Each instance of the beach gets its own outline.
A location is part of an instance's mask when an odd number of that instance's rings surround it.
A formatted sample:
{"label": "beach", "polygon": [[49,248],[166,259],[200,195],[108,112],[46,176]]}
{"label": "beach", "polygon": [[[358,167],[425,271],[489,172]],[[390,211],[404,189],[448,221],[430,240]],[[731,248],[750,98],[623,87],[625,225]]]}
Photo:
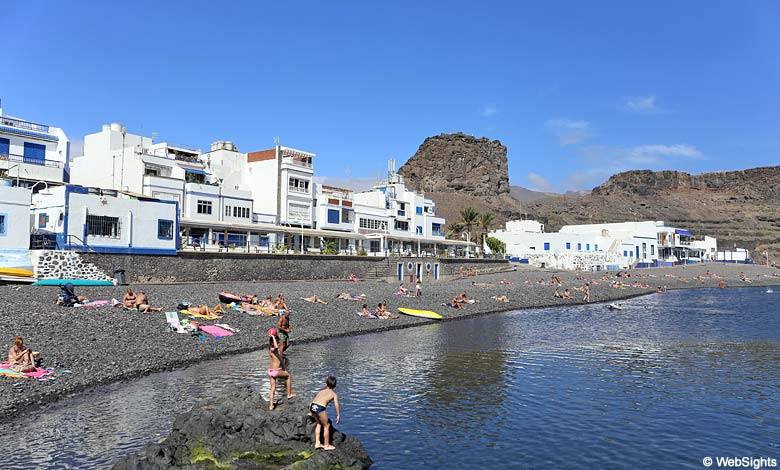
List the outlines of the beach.
{"label": "beach", "polygon": [[[779,270],[760,265],[710,264],[631,270],[631,277],[619,279],[625,284],[642,283],[648,287],[612,288],[610,284],[616,272],[582,272],[583,279],[576,279],[575,272],[521,267],[516,271],[428,282],[423,278],[423,296],[419,298],[396,296],[398,281],[291,281],[154,285],[133,285],[133,290],[147,292],[153,305],[163,306],[163,311],[173,311],[180,302],[215,305],[220,291],[261,296],[283,294],[291,310],[291,349],[299,343],[424,324],[432,321],[405,316],[387,320],[363,318],[355,314],[364,303],[373,311],[377,303],[385,300],[393,313],[402,307],[437,311],[449,320],[510,310],[582,303],[583,293],[573,289],[591,282],[591,300],[595,309],[604,308],[603,303],[656,292],[657,287],[665,285],[668,289],[717,288],[721,276],[729,288],[739,287],[780,285],[780,277],[771,276]],[[56,368],[52,381],[0,377],[0,419],[8,419],[30,407],[38,407],[77,392],[96,389],[97,385],[133,379],[138,376],[179,367],[213,358],[261,349],[267,344],[266,329],[276,325],[277,318],[229,312],[220,320],[197,320],[206,323],[226,323],[240,330],[235,336],[208,340],[168,331],[163,313],[142,313],[109,307],[93,309],[68,308],[55,305],[58,287],[0,286],[5,311],[0,318],[0,341],[7,351],[16,335],[24,336],[26,344],[43,355],[44,366]],[[121,299],[127,287],[76,287],[76,293],[94,299]],[[459,309],[441,306],[463,290],[478,302]],[[559,289],[570,288],[574,300],[566,301],[552,297],[555,286],[549,283],[553,273],[564,283]],[[335,299],[339,292],[367,295],[365,302],[355,302]],[[328,301],[327,305],[309,303],[299,299],[314,294]],[[506,294],[510,302],[500,303],[490,297]],[[267,359],[258,357],[258,368],[264,367]],[[739,280],[742,271],[751,283]],[[414,292],[414,286],[406,281],[405,286]],[[499,284],[502,279],[510,281],[511,285]],[[708,270],[715,276],[702,278]]]}

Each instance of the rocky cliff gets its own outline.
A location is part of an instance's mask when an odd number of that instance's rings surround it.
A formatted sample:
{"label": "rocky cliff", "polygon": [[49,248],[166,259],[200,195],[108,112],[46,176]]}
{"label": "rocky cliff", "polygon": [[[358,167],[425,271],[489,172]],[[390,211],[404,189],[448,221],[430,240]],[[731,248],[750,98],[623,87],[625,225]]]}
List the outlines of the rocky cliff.
{"label": "rocky cliff", "polygon": [[332,428],[331,441],[337,448],[332,451],[314,450],[313,435],[315,426],[313,420],[307,418],[307,402],[300,398],[281,402],[274,411],[268,411],[268,403],[261,398],[259,393],[247,385],[237,388],[217,399],[206,400],[175,420],[171,434],[161,443],[147,445],[135,454],[124,459],[114,466],[115,470],[143,470],[212,468],[217,469],[294,469],[298,470],[333,469],[368,469],[372,463],[361,443]]}
{"label": "rocky cliff", "polygon": [[499,141],[479,138],[461,133],[440,135],[426,138],[415,154],[399,169],[399,173],[404,176],[407,184],[418,191],[433,192],[454,192],[483,197],[504,195],[510,192],[508,175],[507,148]]}
{"label": "rocky cliff", "polygon": [[755,260],[763,259],[762,252],[768,251],[771,259],[780,257],[780,167],[764,167],[745,170],[692,174],[675,171],[631,171],[617,174],[585,196],[577,197],[560,197],[531,202],[525,205],[530,216],[544,222],[547,230],[557,230],[561,225],[603,222],[618,222],[634,220],[661,220],[673,225],[688,228],[697,236],[709,235],[717,238],[720,248],[744,247],[750,249]]}

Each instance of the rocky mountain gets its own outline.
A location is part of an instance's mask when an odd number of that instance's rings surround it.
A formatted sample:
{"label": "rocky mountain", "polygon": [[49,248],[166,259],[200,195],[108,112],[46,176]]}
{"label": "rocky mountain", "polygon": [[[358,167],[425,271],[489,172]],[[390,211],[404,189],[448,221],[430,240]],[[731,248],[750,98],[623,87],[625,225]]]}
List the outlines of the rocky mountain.
{"label": "rocky mountain", "polygon": [[585,196],[552,198],[528,203],[525,207],[530,216],[543,221],[547,230],[557,230],[561,225],[600,222],[618,222],[632,220],[662,220],[670,224],[690,229],[697,236],[709,235],[716,237],[720,248],[744,247],[751,250],[754,259],[763,259],[762,252],[766,250],[776,259],[780,256],[780,167],[764,167],[745,170],[695,174],[673,171],[654,172],[649,170],[631,171],[617,174]]}
{"label": "rocky mountain", "polygon": [[549,192],[544,192],[531,190],[523,187],[519,186],[510,185],[510,195],[519,201],[524,202],[533,201],[547,198],[552,197],[561,196],[561,194]]}
{"label": "rocky mountain", "polygon": [[757,261],[765,249],[775,259],[780,258],[780,166],[698,174],[670,171],[655,172],[647,170],[630,171],[614,175],[609,180],[585,194],[571,193],[541,197],[509,185],[506,147],[498,141],[456,133],[426,138],[413,157],[399,170],[410,187],[425,194],[436,202],[439,213],[450,222],[458,220],[460,211],[470,205],[481,211],[491,211],[497,214],[496,228],[508,220],[523,217],[535,218],[545,223],[546,229],[552,231],[569,224],[639,220],[660,220],[689,229],[697,236],[709,235],[718,238],[719,247],[744,247],[750,249]]}

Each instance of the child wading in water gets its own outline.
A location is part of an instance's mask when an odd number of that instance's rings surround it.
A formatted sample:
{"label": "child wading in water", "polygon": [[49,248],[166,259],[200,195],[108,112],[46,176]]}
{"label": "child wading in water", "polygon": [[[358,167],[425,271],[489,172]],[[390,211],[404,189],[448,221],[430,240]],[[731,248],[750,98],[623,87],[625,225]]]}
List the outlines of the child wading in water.
{"label": "child wading in water", "polygon": [[[330,376],[325,380],[326,387],[317,393],[310,406],[310,411],[309,415],[314,417],[316,422],[315,431],[315,449],[322,449],[327,451],[334,450],[336,447],[330,444],[330,425],[326,409],[329,403],[333,400],[337,415],[336,423],[340,423],[340,409],[337,395],[333,390],[338,382],[335,376]],[[324,433],[320,441],[320,433]]]}

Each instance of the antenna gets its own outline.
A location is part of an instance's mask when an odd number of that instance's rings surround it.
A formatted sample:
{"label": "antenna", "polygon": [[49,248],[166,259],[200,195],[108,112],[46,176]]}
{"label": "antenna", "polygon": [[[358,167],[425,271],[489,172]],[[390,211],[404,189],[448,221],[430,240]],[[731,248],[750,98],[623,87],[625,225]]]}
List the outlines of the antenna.
{"label": "antenna", "polygon": [[388,180],[395,172],[395,160],[391,158],[389,159],[388,160]]}
{"label": "antenna", "polygon": [[273,137],[274,143],[277,147],[278,146],[280,142],[280,138],[277,136]]}

